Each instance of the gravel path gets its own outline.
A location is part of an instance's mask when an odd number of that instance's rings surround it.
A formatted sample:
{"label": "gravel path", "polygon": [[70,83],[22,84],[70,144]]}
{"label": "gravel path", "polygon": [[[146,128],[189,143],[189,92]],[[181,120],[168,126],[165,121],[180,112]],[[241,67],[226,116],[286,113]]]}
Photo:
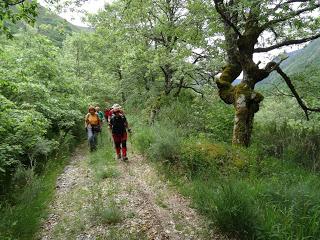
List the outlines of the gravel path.
{"label": "gravel path", "polygon": [[47,240],[52,239],[110,239],[114,240],[129,239],[171,239],[175,240],[182,239],[190,240],[207,239],[227,239],[212,231],[203,217],[199,216],[194,209],[190,208],[190,202],[175,191],[141,155],[132,155],[129,162],[117,161],[106,159],[106,168],[108,173],[97,179],[95,170],[90,167],[91,162],[87,148],[83,146],[77,149],[70,163],[58,179],[56,186],[56,195],[50,206],[48,218],[44,219],[42,227],[37,239]]}

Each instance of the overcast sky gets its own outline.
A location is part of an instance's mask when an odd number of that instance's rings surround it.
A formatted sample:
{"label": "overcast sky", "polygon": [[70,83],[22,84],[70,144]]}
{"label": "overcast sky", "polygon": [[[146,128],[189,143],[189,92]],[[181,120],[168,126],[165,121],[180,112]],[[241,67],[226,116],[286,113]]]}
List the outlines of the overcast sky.
{"label": "overcast sky", "polygon": [[[80,9],[80,10],[84,10],[88,12],[89,13],[97,13],[99,9],[102,9],[106,3],[110,3],[115,0],[86,0],[86,2],[84,3]],[[67,9],[65,9],[64,12],[60,13],[59,15],[64,18],[68,21],[75,25],[82,26],[88,26],[82,20],[82,19],[84,16],[84,14],[76,11],[73,12]],[[44,0],[39,0],[40,4],[45,6]]]}

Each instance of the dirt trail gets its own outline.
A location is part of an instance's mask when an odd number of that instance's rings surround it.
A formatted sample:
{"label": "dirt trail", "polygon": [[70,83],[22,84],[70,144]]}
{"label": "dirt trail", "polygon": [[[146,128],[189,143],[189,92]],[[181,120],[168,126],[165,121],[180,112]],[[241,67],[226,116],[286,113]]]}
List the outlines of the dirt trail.
{"label": "dirt trail", "polygon": [[[86,148],[81,146],[75,153],[70,163],[58,179],[55,198],[50,207],[48,218],[44,220],[42,228],[37,238],[42,240],[53,239],[158,239],[171,239],[175,240],[182,239],[227,239],[209,229],[208,223],[191,208],[189,202],[175,191],[157,172],[144,158],[136,154],[131,156],[129,162],[106,160],[108,172],[97,182],[96,173],[90,166],[90,162]],[[100,213],[101,209],[108,209],[109,206],[110,211]],[[122,216],[117,218],[117,213]]]}

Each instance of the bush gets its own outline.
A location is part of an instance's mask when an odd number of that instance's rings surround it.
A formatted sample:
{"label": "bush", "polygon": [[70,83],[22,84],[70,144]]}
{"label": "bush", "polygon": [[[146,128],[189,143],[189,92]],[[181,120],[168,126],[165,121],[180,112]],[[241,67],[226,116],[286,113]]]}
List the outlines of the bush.
{"label": "bush", "polygon": [[230,175],[234,173],[242,172],[247,170],[250,160],[250,156],[249,151],[238,147],[232,147],[222,143],[213,143],[206,139],[197,139],[189,138],[184,140],[181,149],[181,155],[179,163],[183,168],[185,172],[187,172],[189,176],[193,177],[198,175],[204,178],[214,174],[225,175]]}
{"label": "bush", "polygon": [[180,162],[185,171],[189,173],[189,175],[194,176],[199,174],[204,176],[206,172],[210,174],[217,171],[218,167],[224,165],[228,160],[228,156],[226,148],[221,145],[217,144],[212,144],[207,142],[201,141],[203,142],[197,141],[197,142],[190,140],[185,140],[182,146],[183,151],[182,152]]}
{"label": "bush", "polygon": [[166,129],[168,128],[158,128],[158,131],[156,137],[151,145],[149,149],[148,155],[151,159],[159,161],[162,161],[173,164],[178,162],[177,161],[179,160],[181,149],[181,140],[177,131],[172,130],[170,131]]}
{"label": "bush", "polygon": [[165,124],[161,125],[149,126],[138,126],[135,130],[134,137],[133,141],[138,151],[147,156],[151,159],[157,161],[161,161],[169,163],[176,163],[180,157],[181,149],[181,137],[180,133],[177,129],[173,129]]}
{"label": "bush", "polygon": [[[134,137],[134,144],[138,151],[142,153],[142,154],[146,154],[148,151],[150,147],[154,142],[156,138],[156,136],[155,132],[152,128],[148,127],[143,127],[145,128],[139,128],[135,130]],[[135,131],[138,130],[137,132]]]}

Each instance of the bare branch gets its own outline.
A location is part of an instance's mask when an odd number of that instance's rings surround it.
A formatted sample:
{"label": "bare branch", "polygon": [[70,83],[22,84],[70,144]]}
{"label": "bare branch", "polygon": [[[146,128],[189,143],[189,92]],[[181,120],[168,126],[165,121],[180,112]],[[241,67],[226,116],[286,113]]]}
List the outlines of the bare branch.
{"label": "bare branch", "polygon": [[318,38],[320,37],[320,33],[318,34],[304,38],[300,39],[292,40],[287,40],[280,43],[276,44],[275,45],[263,48],[258,48],[254,49],[254,53],[256,53],[266,52],[285,46],[289,46],[291,45],[304,43]]}
{"label": "bare branch", "polygon": [[294,95],[286,93],[279,89],[277,85],[275,84],[271,84],[276,90],[279,94],[275,94],[277,95],[280,96],[278,95],[289,97],[294,97]]}
{"label": "bare branch", "polygon": [[264,70],[268,72],[269,73],[270,73],[275,70],[279,67],[281,63],[287,59],[288,59],[288,56],[287,56],[283,58],[277,63],[276,63],[272,61],[270,62],[266,65]]}
{"label": "bare branch", "polygon": [[309,111],[312,112],[320,112],[320,108],[311,108],[307,106],[297,92],[293,84],[292,83],[291,79],[279,68],[281,67],[277,67],[276,70],[281,76],[284,80],[289,88],[296,99],[299,105],[302,109],[304,112],[306,116],[307,120],[309,120]]}
{"label": "bare branch", "polygon": [[195,64],[202,59],[204,59],[208,57],[207,55],[204,55],[193,52],[196,56],[193,62],[191,63],[194,64]]}

